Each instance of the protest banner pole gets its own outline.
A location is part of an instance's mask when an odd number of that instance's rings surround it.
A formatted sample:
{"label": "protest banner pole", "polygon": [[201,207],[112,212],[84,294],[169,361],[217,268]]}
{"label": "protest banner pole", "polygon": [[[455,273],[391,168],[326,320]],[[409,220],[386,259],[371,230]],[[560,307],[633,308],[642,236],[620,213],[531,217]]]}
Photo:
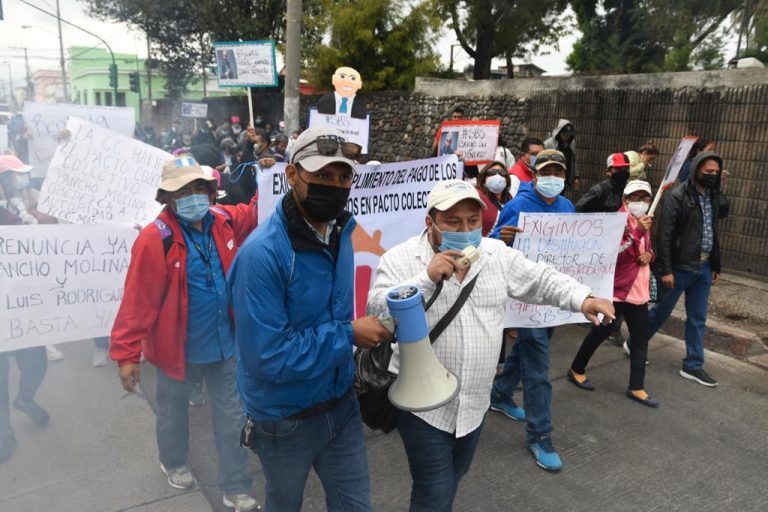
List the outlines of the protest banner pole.
{"label": "protest banner pole", "polygon": [[652,217],[660,201],[662,195],[664,191],[664,188],[660,186],[658,190],[650,207],[647,215]]}
{"label": "protest banner pole", "polygon": [[251,87],[247,87],[248,99],[249,112],[250,120],[250,124],[254,126],[255,128],[254,121],[253,105],[252,98]]}

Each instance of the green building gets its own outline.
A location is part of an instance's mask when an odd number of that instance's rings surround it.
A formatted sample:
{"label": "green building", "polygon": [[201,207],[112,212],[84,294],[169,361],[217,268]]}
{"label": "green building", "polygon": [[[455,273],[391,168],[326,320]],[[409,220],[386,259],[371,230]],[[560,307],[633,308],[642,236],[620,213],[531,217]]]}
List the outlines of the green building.
{"label": "green building", "polygon": [[[114,98],[114,89],[110,86],[109,71],[112,60],[108,51],[100,48],[78,47],[69,47],[69,63],[70,95],[74,103],[86,105],[121,106],[133,107],[136,113],[136,120],[140,121],[140,93],[130,91],[130,75],[138,71],[141,99],[145,105],[149,98],[149,74],[146,65],[146,59],[138,58],[136,54],[114,53],[118,72],[117,98]],[[184,100],[198,101],[205,97],[223,96],[242,93],[237,89],[218,89],[215,74],[210,74],[207,81],[205,95],[201,78],[195,80],[189,84]],[[151,97],[153,101],[167,98],[164,76],[161,69],[156,68],[151,71]]]}

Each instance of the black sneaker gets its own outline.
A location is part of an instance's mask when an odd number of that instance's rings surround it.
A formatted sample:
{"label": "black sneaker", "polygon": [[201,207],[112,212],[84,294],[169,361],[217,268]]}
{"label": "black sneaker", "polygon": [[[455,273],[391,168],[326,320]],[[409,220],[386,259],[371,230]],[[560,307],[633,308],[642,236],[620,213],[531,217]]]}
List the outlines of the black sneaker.
{"label": "black sneaker", "polygon": [[709,387],[714,387],[718,386],[718,381],[705,372],[703,369],[692,370],[688,370],[684,368],[678,373],[683,377],[694,381],[704,386]]}
{"label": "black sneaker", "polygon": [[26,402],[17,397],[13,403],[13,407],[18,410],[25,413],[30,419],[34,423],[39,426],[44,426],[48,424],[49,420],[49,415],[45,410],[34,401]]}
{"label": "black sneaker", "polygon": [[10,430],[0,431],[0,464],[6,463],[11,459],[15,449],[16,445],[16,440],[12,431]]}

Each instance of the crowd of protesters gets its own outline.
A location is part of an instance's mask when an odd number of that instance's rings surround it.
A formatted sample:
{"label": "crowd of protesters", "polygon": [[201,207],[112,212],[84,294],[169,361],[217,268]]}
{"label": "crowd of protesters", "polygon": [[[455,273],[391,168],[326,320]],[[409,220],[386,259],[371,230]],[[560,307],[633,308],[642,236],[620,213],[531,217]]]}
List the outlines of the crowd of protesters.
{"label": "crowd of protesters", "polygon": [[[393,338],[377,317],[386,309],[386,291],[396,284],[411,283],[436,304],[427,314],[430,325],[437,323],[465,288],[483,299],[462,307],[432,347],[441,363],[464,380],[458,398],[432,412],[398,412],[397,423],[412,475],[411,510],[451,510],[462,477],[469,471],[488,408],[526,425],[527,445],[538,467],[558,472],[563,464],[552,439],[552,388],[549,377],[549,345],[555,328],[503,329],[505,306],[508,297],[582,313],[592,324],[565,374],[569,383],[593,393],[598,386],[586,375],[591,357],[606,338],[624,346],[630,360],[626,398],[653,409],[662,402],[646,390],[645,369],[649,340],[666,320],[682,293],[686,293],[686,354],[679,375],[707,387],[719,384],[704,369],[703,335],[709,292],[721,269],[717,221],[728,214],[728,202],[722,192],[723,161],[711,141],[699,140],[692,150],[677,184],[665,192],[658,214],[650,216],[652,166],[660,151],[652,144],[607,155],[605,179],[583,193],[574,205],[565,195],[581,191],[576,149],[577,131],[573,122],[560,119],[548,139],[525,138],[515,153],[502,146],[497,159],[457,180],[438,183],[429,195],[422,233],[383,254],[368,300],[368,316],[352,319],[354,217],[344,210],[361,149],[327,126],[289,135],[258,118],[246,128],[236,115],[220,124],[208,119],[194,134],[175,123],[158,137],[150,126],[136,131],[136,138],[170,151],[156,198],[165,208],[140,234],[134,246],[123,297],[110,338],[97,340],[94,367],[105,364],[107,346],[125,390],[138,392],[144,358],[157,368],[157,440],[161,469],[172,487],[189,490],[197,483],[188,465],[189,433],[188,405],[210,402],[224,504],[238,511],[256,510],[244,445],[259,457],[266,480],[266,510],[299,510],[308,473],[313,468],[324,486],[328,510],[370,510],[370,486],[362,420],[353,388],[353,347],[372,348]],[[545,264],[530,262],[512,248],[521,213],[625,212],[628,218],[620,243],[612,298],[596,298],[590,289]],[[10,425],[9,360],[14,357],[21,373],[18,394],[11,404],[40,426],[48,423],[48,414],[34,399],[48,366],[44,347],[0,353],[0,463],[10,460],[16,441]],[[39,183],[30,183],[22,123],[10,130],[12,153],[0,156],[0,223],[6,225],[57,222],[36,210]],[[290,189],[269,219],[257,227],[257,169],[270,167],[284,161]],[[482,258],[467,269],[456,262],[468,244],[478,248]],[[625,341],[615,327],[625,320],[631,335]],[[509,355],[504,352],[506,339],[517,338]],[[450,117],[462,119],[465,111],[456,107]],[[397,347],[389,371],[397,373]],[[514,399],[522,383],[522,406]]]}

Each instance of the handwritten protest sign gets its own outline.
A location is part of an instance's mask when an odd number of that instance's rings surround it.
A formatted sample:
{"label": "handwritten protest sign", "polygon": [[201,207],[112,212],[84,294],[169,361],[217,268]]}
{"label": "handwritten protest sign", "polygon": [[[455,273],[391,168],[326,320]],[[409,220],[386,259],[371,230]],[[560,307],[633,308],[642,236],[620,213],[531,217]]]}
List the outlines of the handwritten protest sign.
{"label": "handwritten protest sign", "polygon": [[[380,257],[387,249],[423,232],[428,194],[437,182],[462,176],[463,167],[454,154],[444,157],[371,166],[357,166],[352,188],[346,209],[354,215],[358,224],[352,236],[355,255],[355,316],[364,316],[367,295]],[[259,173],[259,224],[263,224],[273,212],[278,202],[289,189],[283,165],[276,165]]]}
{"label": "handwritten protest sign", "polygon": [[203,118],[207,117],[208,105],[205,103],[193,103],[183,102],[181,108],[181,116],[184,117],[199,118]]}
{"label": "handwritten protest sign", "polygon": [[668,165],[664,176],[648,213],[650,216],[654,213],[664,192],[675,183],[685,161],[698,137],[692,136],[682,138],[676,149]]}
{"label": "handwritten protest sign", "polygon": [[368,153],[368,147],[370,124],[370,114],[364,119],[353,118],[347,115],[329,114],[318,113],[317,109],[314,108],[309,110],[309,120],[308,127],[327,125],[335,127],[345,138],[348,142],[352,142],[361,146],[363,155]]}
{"label": "handwritten protest sign", "polygon": [[0,311],[0,352],[41,345],[109,335],[121,298],[132,245],[139,231],[129,225],[35,225],[31,226],[0,226]]}
{"label": "handwritten protest sign", "polygon": [[66,126],[72,137],[59,145],[50,166],[49,172],[41,190],[38,210],[49,215],[78,224],[116,223],[123,222],[143,225],[149,222],[159,213],[161,206],[155,200],[163,165],[172,156],[161,150],[80,119],[71,118]]}
{"label": "handwritten protest sign", "polygon": [[457,121],[446,121],[441,124],[438,136],[438,155],[456,154],[457,150],[463,152],[465,165],[482,165],[494,160],[498,142],[500,120],[487,121],[469,120],[459,120]]}
{"label": "handwritten protest sign", "polygon": [[70,104],[43,104],[24,102],[24,121],[32,136],[28,141],[30,160],[29,164],[33,166],[31,173],[33,177],[45,177],[58,143],[57,136],[65,128],[70,118],[81,118],[115,132],[129,137],[133,136],[135,125],[135,115],[134,108],[89,106]]}
{"label": "handwritten protest sign", "polygon": [[[621,238],[626,223],[627,213],[616,213],[580,213],[576,214],[544,213],[521,213],[518,224],[523,231],[516,236],[513,247],[521,251],[528,259],[538,262],[544,262],[561,272],[571,276],[592,289],[597,296],[612,299],[615,267]],[[583,314],[560,310],[556,307],[525,304],[515,300],[510,300],[504,327],[524,327],[528,328],[549,327],[565,324],[587,322]]]}
{"label": "handwritten protest sign", "polygon": [[278,82],[275,54],[275,41],[247,41],[245,42],[215,42],[214,47],[217,64],[217,73],[219,87],[263,87],[276,86]]}

